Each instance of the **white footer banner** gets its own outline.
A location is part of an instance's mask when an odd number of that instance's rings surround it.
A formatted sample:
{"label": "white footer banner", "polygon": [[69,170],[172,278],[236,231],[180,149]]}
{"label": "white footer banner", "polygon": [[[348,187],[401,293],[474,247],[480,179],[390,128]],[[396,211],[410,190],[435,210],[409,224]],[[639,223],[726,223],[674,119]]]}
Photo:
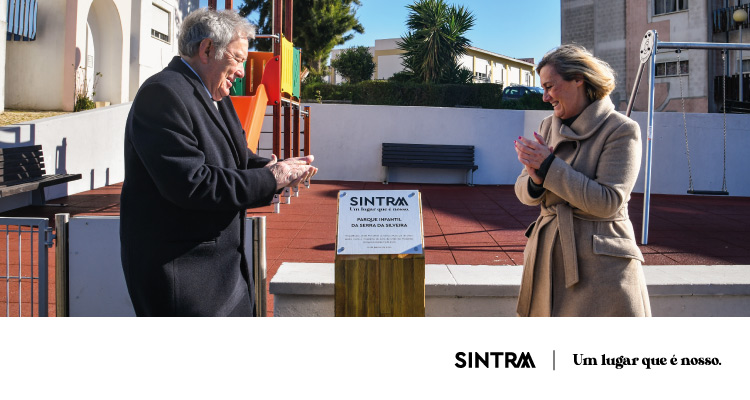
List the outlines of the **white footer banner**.
{"label": "white footer banner", "polygon": [[74,318],[25,319],[1,318],[3,343],[0,377],[6,398],[49,398],[56,395],[75,393],[75,398],[249,398],[395,399],[408,398],[453,399],[558,396],[565,398],[656,398],[704,399],[747,398],[750,388],[750,318],[655,318],[645,319],[581,318],[543,319],[498,318],[315,318],[198,319]]}

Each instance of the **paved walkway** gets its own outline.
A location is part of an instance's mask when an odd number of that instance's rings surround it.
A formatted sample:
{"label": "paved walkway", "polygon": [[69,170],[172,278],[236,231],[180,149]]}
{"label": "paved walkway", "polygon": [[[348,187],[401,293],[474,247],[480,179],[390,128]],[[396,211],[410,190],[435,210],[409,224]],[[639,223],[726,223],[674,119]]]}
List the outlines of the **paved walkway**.
{"label": "paved walkway", "polygon": [[[431,264],[507,265],[522,264],[522,254],[526,239],[523,235],[525,228],[538,216],[538,208],[523,206],[515,197],[512,186],[479,186],[411,184],[383,184],[379,182],[314,181],[309,189],[301,189],[300,197],[292,198],[292,204],[282,204],[280,214],[274,214],[272,206],[250,210],[249,215],[267,216],[267,262],[269,283],[282,262],[334,262],[334,245],[336,232],[337,194],[339,190],[383,190],[416,189],[422,192],[426,263]],[[648,265],[693,265],[750,264],[750,197],[728,197],[652,195],[650,222],[649,244],[640,246]],[[69,213],[73,215],[119,215],[119,195],[121,186],[117,184],[51,201],[64,206],[27,207],[0,214],[4,216],[48,217],[53,225],[55,213]],[[639,241],[644,196],[634,193],[629,210]],[[269,315],[272,311],[273,298],[269,296]]]}

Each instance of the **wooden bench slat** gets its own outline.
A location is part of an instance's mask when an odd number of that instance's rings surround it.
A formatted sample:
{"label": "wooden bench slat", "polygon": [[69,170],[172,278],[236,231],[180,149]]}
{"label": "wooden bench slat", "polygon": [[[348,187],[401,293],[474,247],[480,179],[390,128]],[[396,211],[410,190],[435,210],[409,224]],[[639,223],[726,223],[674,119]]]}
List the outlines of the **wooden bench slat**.
{"label": "wooden bench slat", "polygon": [[472,159],[474,158],[473,154],[469,153],[445,152],[433,152],[429,153],[421,152],[395,151],[383,153],[387,156],[400,156],[405,157],[409,156],[414,157],[423,157],[437,159],[441,157],[450,157],[468,159]]}
{"label": "wooden bench slat", "polygon": [[35,204],[44,202],[44,188],[50,186],[77,180],[82,178],[82,174],[62,174],[46,175],[45,164],[41,145],[33,145],[7,148],[0,148],[0,198],[31,191],[34,192],[33,198]]}
{"label": "wooden bench slat", "polygon": [[[400,143],[382,143],[382,160],[381,164],[386,167],[436,168],[445,169],[469,169],[472,173],[479,168],[474,162],[474,146],[468,145],[442,145],[422,144]],[[386,183],[388,179],[388,172],[386,169]]]}
{"label": "wooden bench slat", "polygon": [[42,145],[30,145],[28,146],[10,147],[4,148],[0,148],[0,156],[11,154],[22,153],[28,153],[36,151],[42,151]]}
{"label": "wooden bench slat", "polygon": [[473,157],[454,157],[447,156],[433,157],[422,155],[409,155],[405,154],[401,155],[389,155],[387,154],[383,156],[383,161],[387,160],[402,161],[408,162],[416,160],[429,160],[437,162],[441,162],[444,161],[448,162],[452,161],[471,162],[473,163]]}

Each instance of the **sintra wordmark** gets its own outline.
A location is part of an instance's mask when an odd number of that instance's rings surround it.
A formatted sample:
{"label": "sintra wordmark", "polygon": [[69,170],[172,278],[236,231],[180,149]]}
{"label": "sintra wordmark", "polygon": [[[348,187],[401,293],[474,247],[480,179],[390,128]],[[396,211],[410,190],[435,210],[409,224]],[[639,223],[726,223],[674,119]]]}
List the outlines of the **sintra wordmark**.
{"label": "sintra wordmark", "polygon": [[461,368],[536,368],[532,357],[529,352],[521,352],[519,355],[514,352],[457,352],[455,356],[456,360],[455,367]]}

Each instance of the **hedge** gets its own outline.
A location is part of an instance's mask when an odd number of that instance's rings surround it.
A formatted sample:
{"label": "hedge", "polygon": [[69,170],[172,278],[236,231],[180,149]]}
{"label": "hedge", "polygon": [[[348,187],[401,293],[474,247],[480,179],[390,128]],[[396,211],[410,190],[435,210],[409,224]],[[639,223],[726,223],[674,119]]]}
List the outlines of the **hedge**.
{"label": "hedge", "polygon": [[541,95],[528,95],[517,101],[502,101],[502,86],[494,84],[425,84],[409,82],[379,81],[368,81],[354,84],[333,85],[325,83],[312,83],[302,87],[302,98],[308,101],[325,100],[350,101],[354,104],[449,107],[474,107],[492,109],[529,109],[552,110],[551,105],[543,102]]}

